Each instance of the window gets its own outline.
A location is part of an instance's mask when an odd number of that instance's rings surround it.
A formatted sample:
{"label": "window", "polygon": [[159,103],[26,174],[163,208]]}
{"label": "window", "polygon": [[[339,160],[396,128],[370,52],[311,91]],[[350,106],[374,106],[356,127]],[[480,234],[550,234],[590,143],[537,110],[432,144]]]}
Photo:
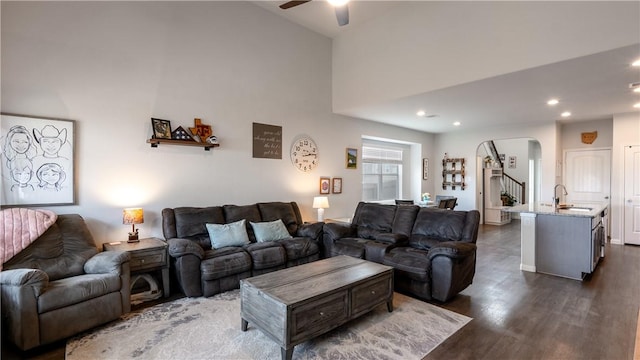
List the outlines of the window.
{"label": "window", "polygon": [[392,200],[400,198],[402,193],[402,177],[403,155],[403,149],[396,147],[390,147],[374,144],[364,144],[362,150],[362,172],[363,190],[362,201],[377,201]]}

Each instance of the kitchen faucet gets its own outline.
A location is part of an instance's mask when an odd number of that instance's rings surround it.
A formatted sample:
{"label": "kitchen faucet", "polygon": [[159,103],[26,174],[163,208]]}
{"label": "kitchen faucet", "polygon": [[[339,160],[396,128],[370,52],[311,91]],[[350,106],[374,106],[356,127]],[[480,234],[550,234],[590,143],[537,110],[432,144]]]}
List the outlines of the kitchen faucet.
{"label": "kitchen faucet", "polygon": [[554,188],[554,195],[553,199],[554,207],[557,207],[559,203],[560,198],[558,197],[556,197],[558,187],[562,187],[565,196],[569,194],[568,193],[565,186],[561,184],[556,184]]}

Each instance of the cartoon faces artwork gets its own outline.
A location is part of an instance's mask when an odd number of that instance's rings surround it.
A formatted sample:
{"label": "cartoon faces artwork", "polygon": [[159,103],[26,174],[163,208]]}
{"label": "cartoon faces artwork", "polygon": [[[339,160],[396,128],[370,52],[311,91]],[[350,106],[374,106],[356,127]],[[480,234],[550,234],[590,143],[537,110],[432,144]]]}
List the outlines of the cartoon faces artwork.
{"label": "cartoon faces artwork", "polygon": [[8,115],[2,115],[0,123],[0,142],[2,153],[0,157],[2,165],[1,176],[2,185],[1,194],[2,205],[32,205],[55,204],[74,204],[73,175],[74,171],[73,156],[74,121],[45,119]]}

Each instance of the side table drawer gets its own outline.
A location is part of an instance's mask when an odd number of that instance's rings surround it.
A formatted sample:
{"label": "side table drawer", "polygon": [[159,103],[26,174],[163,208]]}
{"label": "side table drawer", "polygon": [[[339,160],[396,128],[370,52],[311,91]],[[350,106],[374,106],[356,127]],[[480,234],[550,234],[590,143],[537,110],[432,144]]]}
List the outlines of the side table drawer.
{"label": "side table drawer", "polygon": [[392,284],[390,275],[384,277],[375,279],[355,287],[352,291],[352,315],[357,316],[372,309],[378,305],[386,301],[392,295]]}
{"label": "side table drawer", "polygon": [[156,268],[166,266],[167,262],[166,255],[166,251],[163,249],[159,251],[157,250],[152,251],[138,252],[131,253],[130,267],[131,271],[139,271],[151,268]]}

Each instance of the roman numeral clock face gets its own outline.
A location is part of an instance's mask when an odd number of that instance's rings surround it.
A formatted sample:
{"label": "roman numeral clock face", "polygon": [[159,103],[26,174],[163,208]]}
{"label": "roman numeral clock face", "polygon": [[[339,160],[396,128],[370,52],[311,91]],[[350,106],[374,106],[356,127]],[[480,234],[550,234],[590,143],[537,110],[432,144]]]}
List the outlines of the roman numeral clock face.
{"label": "roman numeral clock face", "polygon": [[318,153],[318,148],[314,140],[307,136],[300,136],[292,144],[290,153],[292,164],[299,170],[305,172],[309,172],[317,167],[319,158]]}

